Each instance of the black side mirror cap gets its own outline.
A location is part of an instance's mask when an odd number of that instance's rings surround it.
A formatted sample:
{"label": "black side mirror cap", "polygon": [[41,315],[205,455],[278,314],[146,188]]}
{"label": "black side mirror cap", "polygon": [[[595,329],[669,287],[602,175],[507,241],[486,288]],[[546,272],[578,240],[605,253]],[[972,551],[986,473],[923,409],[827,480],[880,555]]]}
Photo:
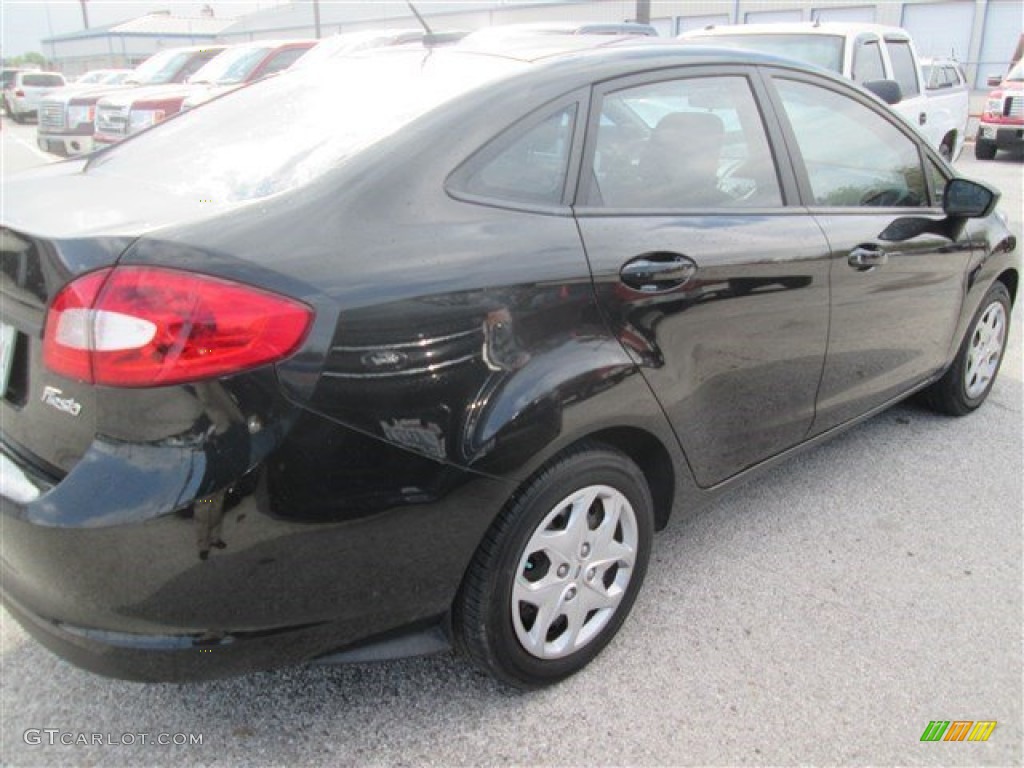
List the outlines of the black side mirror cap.
{"label": "black side mirror cap", "polygon": [[892,105],[898,104],[903,98],[901,89],[898,83],[894,80],[884,80],[878,80],[866,81],[862,83],[862,87],[874,94],[887,104]]}
{"label": "black side mirror cap", "polygon": [[943,197],[943,209],[947,216],[959,218],[983,218],[992,213],[1000,197],[999,192],[979,182],[961,178],[954,178],[947,183]]}
{"label": "black side mirror cap", "polygon": [[1002,76],[991,74],[987,76],[986,81],[987,86],[993,88],[1000,86],[1002,82]]}

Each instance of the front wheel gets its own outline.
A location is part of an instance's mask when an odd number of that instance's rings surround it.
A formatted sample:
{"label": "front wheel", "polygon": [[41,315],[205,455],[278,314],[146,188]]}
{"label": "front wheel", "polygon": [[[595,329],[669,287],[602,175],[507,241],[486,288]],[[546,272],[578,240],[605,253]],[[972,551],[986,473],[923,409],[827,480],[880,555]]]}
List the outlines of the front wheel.
{"label": "front wheel", "polygon": [[962,416],[976,409],[985,401],[996,379],[1005,352],[1011,307],[1009,293],[1003,283],[997,282],[990,288],[977,312],[952,364],[943,377],[925,390],[924,397],[929,406],[940,412],[955,416]]}
{"label": "front wheel", "polygon": [[623,454],[601,444],[586,444],[560,456],[523,485],[497,519],[476,553],[456,600],[453,613],[456,647],[479,667],[505,683],[522,688],[536,688],[562,680],[585,666],[607,645],[627,617],[646,573],[653,533],[653,503],[642,471]]}

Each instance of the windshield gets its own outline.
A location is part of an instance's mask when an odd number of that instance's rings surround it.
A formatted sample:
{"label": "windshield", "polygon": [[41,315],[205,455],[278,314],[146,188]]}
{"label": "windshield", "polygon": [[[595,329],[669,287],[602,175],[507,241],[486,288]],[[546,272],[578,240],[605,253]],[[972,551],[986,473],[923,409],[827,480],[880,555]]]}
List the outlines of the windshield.
{"label": "windshield", "polygon": [[85,173],[129,179],[177,194],[224,204],[254,199],[293,189],[329,171],[358,152],[392,134],[417,117],[485,83],[519,72],[528,65],[507,59],[459,54],[444,55],[394,50],[340,59],[313,71],[292,71],[234,92],[169,120],[94,157]]}
{"label": "windshield", "polygon": [[1017,82],[1024,81],[1024,60],[1019,62],[1010,70],[1005,79],[1009,81],[1015,81]]}
{"label": "windshield", "polygon": [[169,50],[153,55],[131,73],[125,82],[147,85],[153,85],[170,83],[178,72],[194,53],[189,51]]}
{"label": "windshield", "polygon": [[266,47],[246,47],[227,50],[215,57],[201,68],[188,80],[193,83],[236,84],[245,81],[264,59],[271,49]]}
{"label": "windshield", "polygon": [[805,62],[840,74],[842,70],[844,40],[841,36],[816,34],[796,34],[754,34],[714,35],[703,37],[687,38],[705,44],[737,49],[746,49]]}

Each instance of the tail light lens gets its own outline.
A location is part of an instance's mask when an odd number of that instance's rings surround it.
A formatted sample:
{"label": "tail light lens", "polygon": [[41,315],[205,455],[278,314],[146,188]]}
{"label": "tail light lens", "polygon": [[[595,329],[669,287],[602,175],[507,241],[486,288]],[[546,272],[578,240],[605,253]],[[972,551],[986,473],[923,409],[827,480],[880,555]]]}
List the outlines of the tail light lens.
{"label": "tail light lens", "polygon": [[20,89],[16,89],[14,95],[19,98],[24,98],[25,94],[24,90]]}
{"label": "tail light lens", "polygon": [[71,282],[56,297],[47,315],[44,333],[43,356],[45,365],[56,373],[87,382],[114,387],[145,387],[174,384],[228,375],[281,360],[295,351],[304,339],[315,315],[307,305],[269,292],[217,278],[168,269],[126,266],[90,273]]}

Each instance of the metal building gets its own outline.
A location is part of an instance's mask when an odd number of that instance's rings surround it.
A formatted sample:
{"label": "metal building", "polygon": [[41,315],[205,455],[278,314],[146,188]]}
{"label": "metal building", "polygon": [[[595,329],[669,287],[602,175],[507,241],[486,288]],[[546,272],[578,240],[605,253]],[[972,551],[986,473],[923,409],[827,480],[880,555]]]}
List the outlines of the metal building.
{"label": "metal building", "polygon": [[44,55],[52,65],[68,76],[76,76],[90,69],[114,67],[134,67],[158,51],[169,48],[198,45],[214,42],[221,32],[234,23],[234,19],[220,19],[209,17],[190,18],[173,16],[168,13],[155,13],[120,23],[52,37],[42,41]]}

